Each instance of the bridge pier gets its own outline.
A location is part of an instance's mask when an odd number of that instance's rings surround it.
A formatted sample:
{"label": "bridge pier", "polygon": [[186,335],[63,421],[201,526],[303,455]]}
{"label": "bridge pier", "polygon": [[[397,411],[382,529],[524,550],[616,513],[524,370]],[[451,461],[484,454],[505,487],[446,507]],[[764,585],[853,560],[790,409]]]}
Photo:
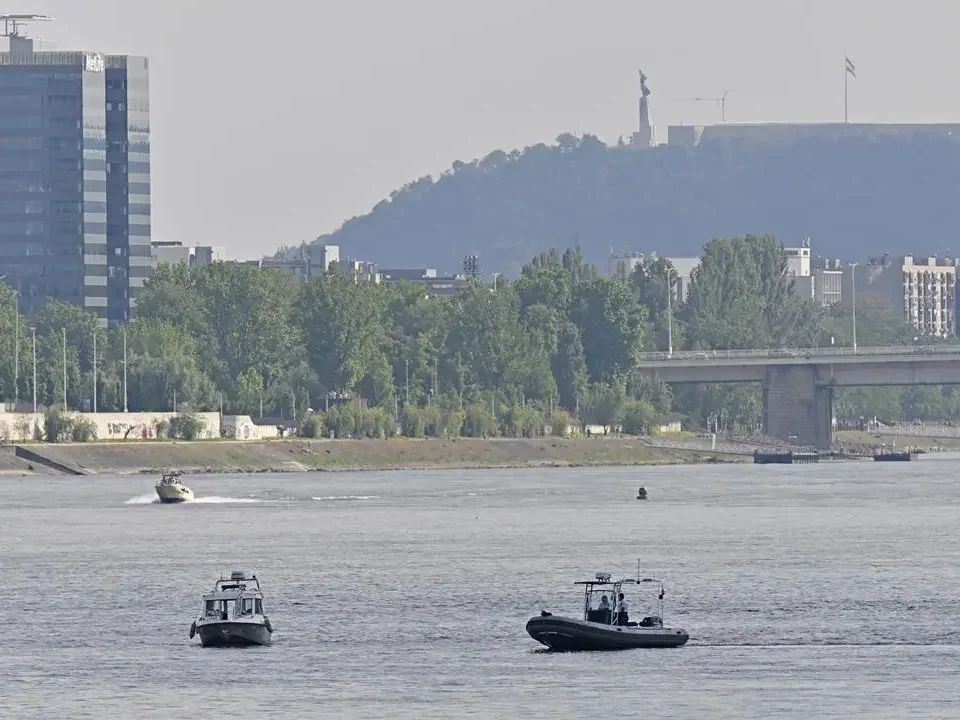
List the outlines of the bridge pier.
{"label": "bridge pier", "polygon": [[813,365],[770,365],[766,368],[763,386],[763,413],[764,431],[768,435],[785,440],[795,437],[798,445],[815,447],[822,450],[830,450],[832,439],[833,392],[831,387],[818,385],[817,367]]}

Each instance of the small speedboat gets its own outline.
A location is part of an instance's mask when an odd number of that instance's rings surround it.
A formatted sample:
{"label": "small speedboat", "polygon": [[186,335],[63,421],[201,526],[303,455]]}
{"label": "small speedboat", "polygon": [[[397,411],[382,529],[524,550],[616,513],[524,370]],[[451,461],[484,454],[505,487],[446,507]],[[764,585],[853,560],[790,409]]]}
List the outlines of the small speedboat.
{"label": "small speedboat", "polygon": [[[544,610],[526,623],[526,630],[531,637],[552,650],[563,651],[617,650],[639,648],[662,648],[683,646],[690,637],[684,629],[665,627],[662,620],[664,591],[663,584],[656,578],[612,580],[610,574],[598,573],[593,580],[574,583],[584,586],[585,593],[583,618],[557,616]],[[624,585],[633,584],[641,585],[648,583],[653,584],[659,589],[657,614],[644,617],[640,622],[630,621],[626,603],[621,605],[619,601],[623,596],[621,590]]]}
{"label": "small speedboat", "polygon": [[216,583],[213,591],[204,595],[202,614],[190,627],[189,639],[199,634],[202,647],[239,647],[270,644],[273,628],[268,617],[264,613],[262,592],[256,575],[247,576],[244,571],[233,571],[228,579],[221,578]]}
{"label": "small speedboat", "polygon": [[163,473],[161,478],[156,483],[155,488],[161,503],[179,503],[195,500],[194,492],[180,481],[181,473],[177,472]]}

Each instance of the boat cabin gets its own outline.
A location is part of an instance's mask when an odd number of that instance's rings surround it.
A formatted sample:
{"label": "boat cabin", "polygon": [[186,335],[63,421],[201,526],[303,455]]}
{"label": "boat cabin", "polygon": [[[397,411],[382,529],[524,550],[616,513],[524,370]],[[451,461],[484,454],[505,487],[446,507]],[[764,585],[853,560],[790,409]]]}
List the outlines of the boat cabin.
{"label": "boat cabin", "polygon": [[[579,581],[574,584],[584,586],[584,621],[608,625],[625,625],[635,627],[662,627],[664,589],[661,581],[654,578],[645,578],[612,580],[610,574],[598,573],[593,580]],[[633,622],[626,618],[620,618],[617,609],[622,586],[626,584],[640,585],[645,583],[655,584],[658,589],[658,609],[656,615],[646,616],[639,622]]]}
{"label": "boat cabin", "polygon": [[173,471],[169,472],[163,473],[157,484],[160,485],[170,485],[179,484],[182,473],[179,471]]}
{"label": "boat cabin", "polygon": [[231,620],[239,618],[249,618],[263,615],[263,597],[256,575],[247,578],[243,572],[234,571],[229,580],[222,579],[217,581],[214,591],[204,596],[203,618],[210,620]]}

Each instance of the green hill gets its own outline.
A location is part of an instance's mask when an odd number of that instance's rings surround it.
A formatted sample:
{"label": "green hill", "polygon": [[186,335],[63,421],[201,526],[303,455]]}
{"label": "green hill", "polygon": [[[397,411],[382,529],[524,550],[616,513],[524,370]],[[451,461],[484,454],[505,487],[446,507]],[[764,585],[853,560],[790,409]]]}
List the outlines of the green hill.
{"label": "green hill", "polygon": [[695,256],[710,237],[772,232],[789,246],[809,236],[815,253],[850,259],[883,253],[943,254],[948,248],[960,252],[960,242],[950,237],[960,218],[960,144],[915,136],[833,140],[803,139],[787,144],[704,144],[695,149],[661,146],[641,151],[607,146],[594,136],[561,135],[554,145],[541,144],[508,153],[499,150],[473,162],[457,162],[438,178],[425,177],[403,186],[365,215],[348,220],[339,230],[317,241],[341,245],[342,256],[376,261],[382,267],[424,266],[459,272],[464,254],[479,254],[483,273],[502,271],[514,276],[529,258],[548,247],[564,247],[579,243],[587,260],[605,270],[610,249],[656,251],[676,256]]}

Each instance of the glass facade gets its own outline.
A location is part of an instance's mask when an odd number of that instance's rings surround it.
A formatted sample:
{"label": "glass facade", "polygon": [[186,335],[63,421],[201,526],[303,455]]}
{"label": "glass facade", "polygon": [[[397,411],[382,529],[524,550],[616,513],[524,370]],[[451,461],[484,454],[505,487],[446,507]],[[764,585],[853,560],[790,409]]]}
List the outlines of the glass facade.
{"label": "glass facade", "polygon": [[104,325],[128,320],[132,303],[150,270],[149,69],[146,58],[67,52],[38,53],[0,53],[0,275],[21,293],[21,310],[30,313],[50,299],[73,303],[95,313]]}

